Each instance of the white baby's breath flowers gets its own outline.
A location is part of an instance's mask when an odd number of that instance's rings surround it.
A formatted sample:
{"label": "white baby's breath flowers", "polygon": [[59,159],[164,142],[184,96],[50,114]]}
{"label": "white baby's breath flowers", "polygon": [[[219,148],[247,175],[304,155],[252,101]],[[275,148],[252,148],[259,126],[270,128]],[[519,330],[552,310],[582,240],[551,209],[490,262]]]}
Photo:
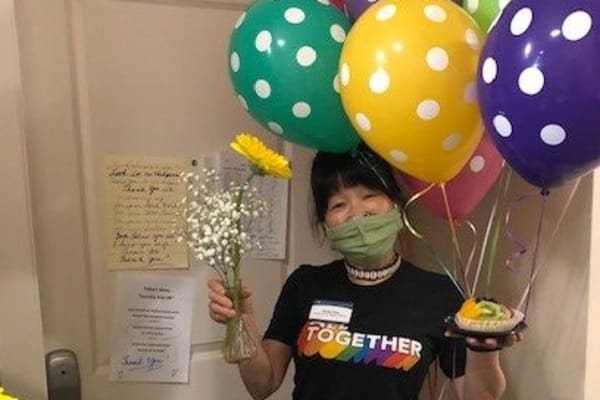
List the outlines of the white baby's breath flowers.
{"label": "white baby's breath flowers", "polygon": [[226,323],[226,333],[222,349],[224,358],[230,362],[239,362],[253,357],[256,352],[256,346],[248,332],[242,317],[243,309],[242,287],[240,273],[242,256],[253,247],[259,247],[257,242],[249,232],[250,223],[266,213],[266,203],[258,197],[257,190],[250,184],[254,177],[271,177],[288,180],[293,176],[287,158],[269,148],[257,137],[244,133],[239,133],[229,147],[249,162],[247,178],[243,184],[230,183],[226,186],[221,185],[214,171],[205,169],[200,175],[190,173],[182,175],[187,185],[187,195],[183,202],[185,211],[183,216],[186,223],[186,227],[180,239],[186,241],[194,257],[204,262],[211,267],[220,275],[227,294],[231,297],[234,314]]}
{"label": "white baby's breath flowers", "polygon": [[266,202],[260,198],[256,188],[246,183],[230,183],[227,187],[223,188],[214,170],[204,169],[201,174],[188,173],[182,176],[187,184],[187,195],[185,199],[184,216],[187,227],[179,240],[186,240],[189,248],[195,258],[204,262],[215,270],[226,283],[233,284],[234,272],[238,269],[242,255],[247,251],[260,247],[257,241],[253,239],[249,233],[249,228],[252,220],[266,214]]}

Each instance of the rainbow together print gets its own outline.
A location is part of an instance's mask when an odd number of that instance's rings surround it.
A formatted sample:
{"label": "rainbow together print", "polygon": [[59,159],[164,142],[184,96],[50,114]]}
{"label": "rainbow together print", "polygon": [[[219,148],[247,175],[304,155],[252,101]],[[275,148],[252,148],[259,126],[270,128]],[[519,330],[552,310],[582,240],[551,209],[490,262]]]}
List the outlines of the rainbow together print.
{"label": "rainbow together print", "polygon": [[373,363],[378,366],[408,371],[422,358],[420,353],[423,347],[421,343],[412,339],[395,336],[362,333],[349,331],[346,325],[335,323],[327,323],[319,321],[308,321],[303,328],[297,340],[298,351],[300,355],[310,357],[317,354],[326,359],[333,359],[341,361],[368,364]]}

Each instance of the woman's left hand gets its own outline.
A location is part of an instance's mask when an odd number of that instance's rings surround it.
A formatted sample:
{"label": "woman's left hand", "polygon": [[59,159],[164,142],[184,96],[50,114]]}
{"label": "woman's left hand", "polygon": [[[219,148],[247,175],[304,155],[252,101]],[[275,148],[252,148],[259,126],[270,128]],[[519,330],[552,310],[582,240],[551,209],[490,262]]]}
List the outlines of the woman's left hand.
{"label": "woman's left hand", "polygon": [[506,336],[498,338],[484,338],[466,337],[465,340],[468,349],[475,351],[491,351],[500,350],[504,348],[510,347],[519,342],[524,338],[524,333],[521,332],[517,333],[511,333]]}
{"label": "woman's left hand", "polygon": [[[490,337],[485,338],[479,337],[465,337],[465,342],[468,349],[477,352],[482,352],[495,351],[510,347],[524,339],[524,332],[513,332],[508,335],[503,337],[494,338]],[[447,330],[444,334],[448,337],[455,337],[453,338],[464,337],[461,335],[457,335]]]}

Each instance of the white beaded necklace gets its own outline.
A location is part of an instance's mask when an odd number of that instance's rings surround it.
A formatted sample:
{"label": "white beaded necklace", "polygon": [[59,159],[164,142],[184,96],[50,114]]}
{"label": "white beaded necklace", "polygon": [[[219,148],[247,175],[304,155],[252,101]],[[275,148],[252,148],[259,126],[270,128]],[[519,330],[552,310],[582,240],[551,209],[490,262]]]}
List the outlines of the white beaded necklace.
{"label": "white beaded necklace", "polygon": [[389,277],[397,270],[401,263],[402,258],[397,255],[395,261],[389,266],[379,269],[362,269],[356,268],[350,265],[345,261],[344,262],[345,267],[347,272],[350,277],[361,280],[370,281],[376,281],[384,279]]}

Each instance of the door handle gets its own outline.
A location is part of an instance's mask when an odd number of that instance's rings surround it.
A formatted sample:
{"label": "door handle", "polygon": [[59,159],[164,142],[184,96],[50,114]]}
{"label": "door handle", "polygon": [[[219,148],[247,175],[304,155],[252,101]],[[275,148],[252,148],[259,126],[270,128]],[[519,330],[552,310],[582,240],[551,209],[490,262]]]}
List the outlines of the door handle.
{"label": "door handle", "polygon": [[46,366],[48,397],[49,400],[81,400],[80,376],[77,358],[75,353],[68,349],[59,349],[48,353],[46,356]]}

